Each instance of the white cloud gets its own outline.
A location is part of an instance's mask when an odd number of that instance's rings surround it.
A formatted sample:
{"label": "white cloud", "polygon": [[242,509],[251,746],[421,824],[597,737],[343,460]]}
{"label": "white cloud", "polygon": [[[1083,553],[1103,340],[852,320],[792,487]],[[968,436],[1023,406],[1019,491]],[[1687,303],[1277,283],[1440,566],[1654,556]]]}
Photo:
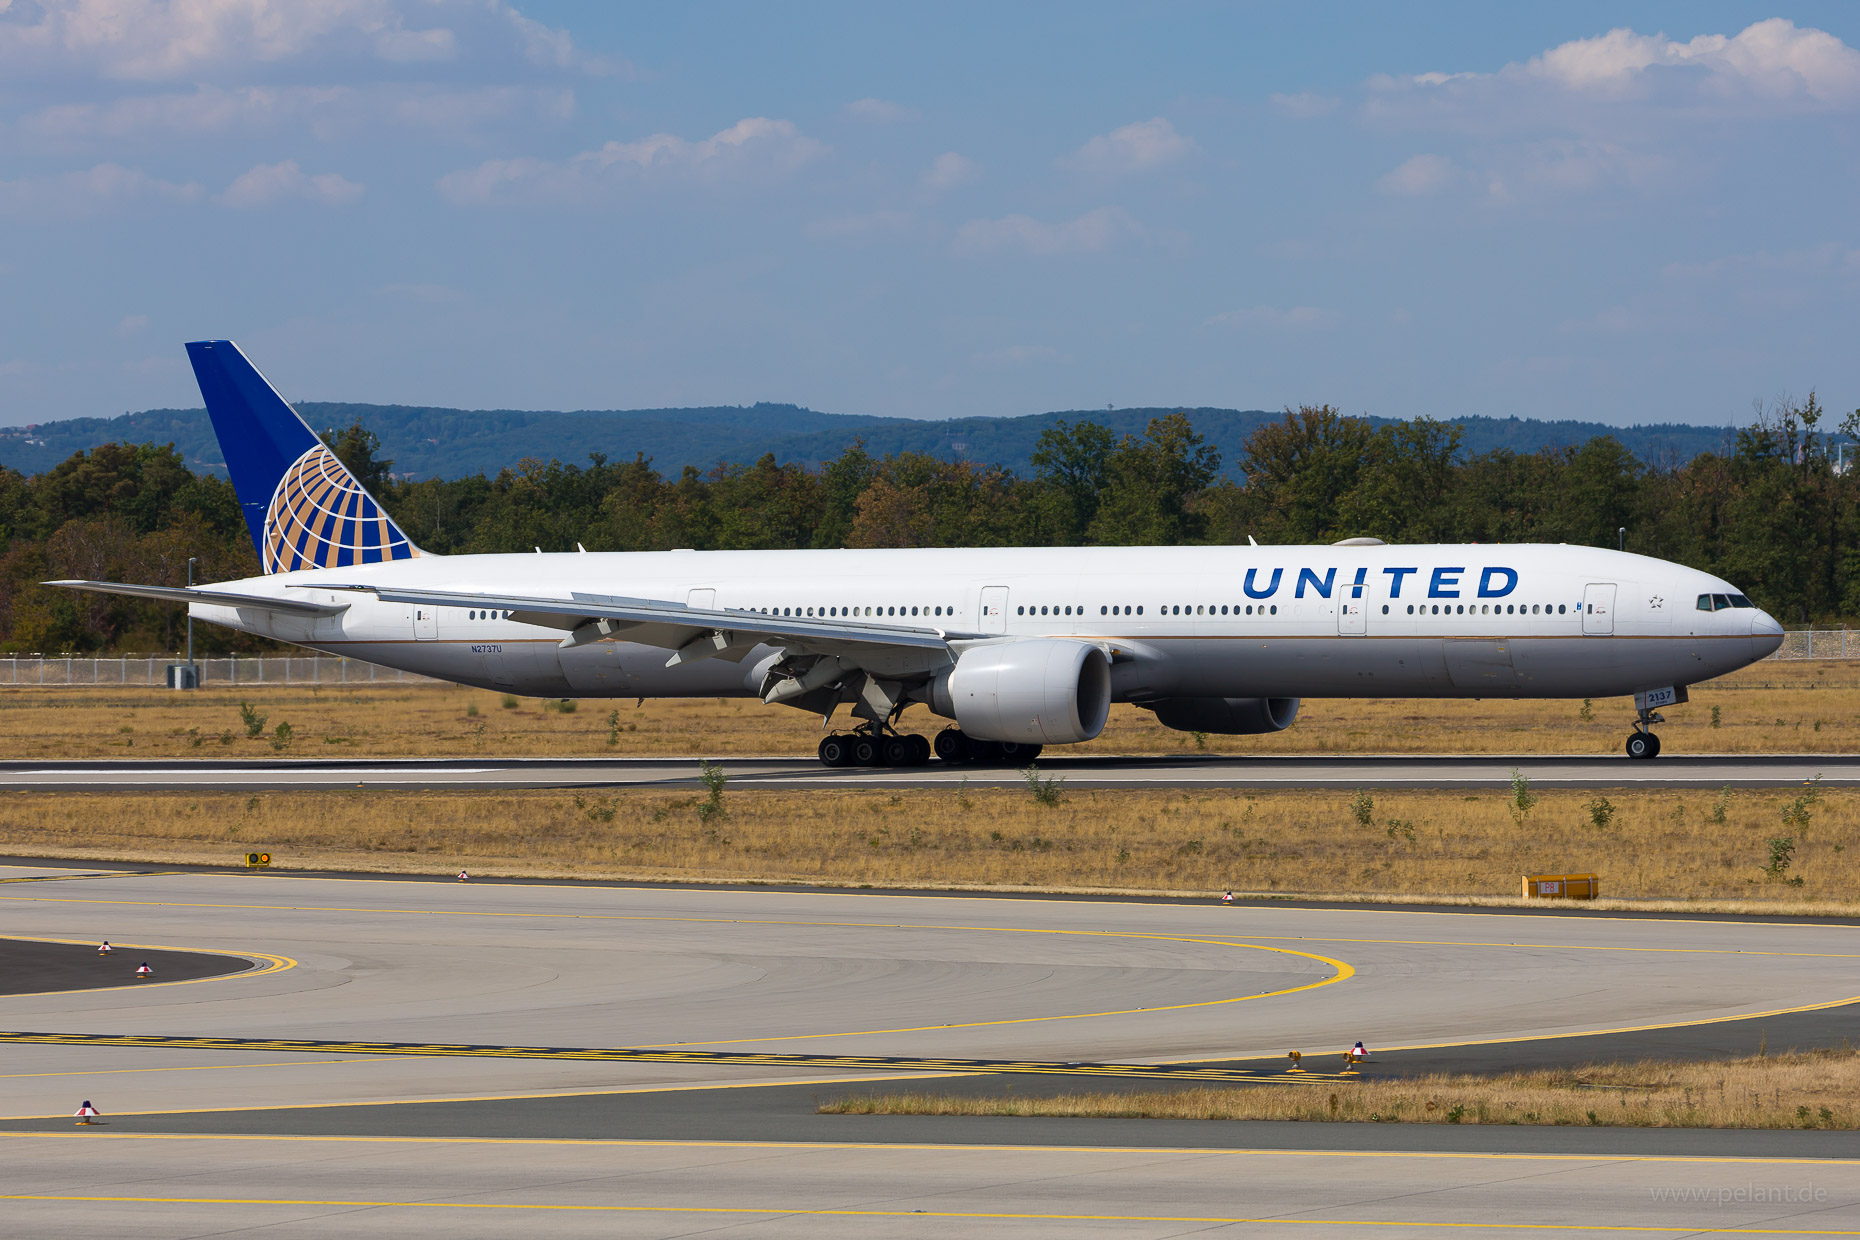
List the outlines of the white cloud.
{"label": "white cloud", "polygon": [[843,108],[847,115],[855,119],[872,123],[884,124],[895,123],[917,119],[920,114],[917,110],[889,101],[873,97],[867,97],[847,103]]}
{"label": "white cloud", "polygon": [[1441,192],[1463,176],[1450,158],[1436,154],[1420,154],[1410,158],[1377,180],[1377,187],[1382,193],[1399,196],[1423,196]]}
{"label": "white cloud", "polygon": [[347,205],[361,199],[365,187],[334,173],[306,174],[293,159],[275,164],[255,166],[237,178],[216,200],[220,205],[241,209],[268,206],[285,200],[303,200],[328,206]]}
{"label": "white cloud", "polygon": [[115,163],[100,163],[85,171],[0,182],[0,211],[86,214],[128,204],[152,202],[188,203],[199,199],[202,192],[199,184],[167,182]]}
{"label": "white cloud", "polygon": [[959,230],[951,246],[958,254],[975,255],[1000,252],[1020,252],[1039,256],[1104,251],[1125,238],[1142,238],[1146,231],[1126,213],[1117,207],[1101,207],[1068,222],[1046,223],[1018,213],[995,219],[972,219]]}
{"label": "white cloud", "polygon": [[1701,35],[1685,42],[1620,28],[1599,36],[1566,42],[1524,62],[1511,63],[1492,73],[1462,72],[1373,77],[1367,114],[1374,119],[1490,131],[1535,121],[1565,128],[1615,123],[1622,109],[1636,105],[1670,107],[1689,114],[1728,117],[1850,109],[1860,105],[1860,53],[1829,33],[1773,18],[1749,26],[1736,35]]}
{"label": "white cloud", "polygon": [[228,68],[248,73],[255,67],[317,56],[392,63],[450,61],[462,58],[467,41],[490,54],[508,48],[532,65],[602,71],[606,64],[577,54],[567,34],[530,20],[502,0],[52,0],[15,11],[9,0],[0,6],[0,66],[25,75],[92,73],[107,79],[151,81],[183,79]]}
{"label": "white cloud", "polygon": [[1860,54],[1826,31],[1799,28],[1786,18],[1773,18],[1750,25],[1736,36],[1702,35],[1682,44],[1661,35],[1644,36],[1622,27],[1601,36],[1565,43],[1529,61],[1523,69],[1573,91],[1619,95],[1635,89],[1662,69],[1690,69],[1706,91],[1728,97],[1750,95],[1845,106],[1860,101]]}
{"label": "white cloud", "polygon": [[1167,119],[1159,117],[1147,121],[1134,123],[1092,138],[1065,162],[1084,171],[1104,175],[1121,175],[1151,170],[1180,160],[1198,149],[1193,140],[1178,133]]}
{"label": "white cloud", "polygon": [[944,190],[956,188],[980,179],[981,169],[977,163],[954,151],[937,156],[922,176],[922,183],[931,189]]}
{"label": "white cloud", "polygon": [[1257,306],[1249,308],[1229,311],[1212,316],[1205,321],[1205,326],[1217,326],[1243,330],[1329,330],[1341,322],[1341,315],[1335,311],[1313,306],[1297,306],[1284,309],[1266,306]]}
{"label": "white cloud", "polygon": [[1302,92],[1294,94],[1274,93],[1268,99],[1275,112],[1296,119],[1313,119],[1334,114],[1340,107],[1342,102],[1340,98],[1309,92]]}
{"label": "white cloud", "polygon": [[537,201],[580,201],[595,198],[621,185],[681,178],[714,181],[738,177],[782,177],[827,154],[828,146],[804,135],[790,121],[751,116],[697,143],[663,132],[629,144],[611,140],[599,149],[580,153],[563,162],[524,157],[488,160],[477,167],[449,173],[438,181],[438,190],[451,202],[463,204],[514,200]]}

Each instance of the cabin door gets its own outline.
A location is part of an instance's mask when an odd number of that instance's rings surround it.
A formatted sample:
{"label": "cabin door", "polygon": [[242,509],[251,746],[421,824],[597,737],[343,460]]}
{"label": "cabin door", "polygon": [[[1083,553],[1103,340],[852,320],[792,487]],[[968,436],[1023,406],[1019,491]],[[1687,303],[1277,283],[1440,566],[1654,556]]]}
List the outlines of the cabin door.
{"label": "cabin door", "polygon": [[1367,614],[1366,600],[1350,598],[1346,598],[1340,601],[1338,608],[1338,633],[1346,636],[1366,634]]}
{"label": "cabin door", "polygon": [[981,630],[985,633],[1005,633],[1007,629],[1007,611],[1009,588],[993,586],[984,588],[981,593]]}
{"label": "cabin door", "polygon": [[1582,625],[1584,635],[1612,635],[1614,631],[1613,613],[1617,589],[1614,583],[1592,583],[1585,586]]}

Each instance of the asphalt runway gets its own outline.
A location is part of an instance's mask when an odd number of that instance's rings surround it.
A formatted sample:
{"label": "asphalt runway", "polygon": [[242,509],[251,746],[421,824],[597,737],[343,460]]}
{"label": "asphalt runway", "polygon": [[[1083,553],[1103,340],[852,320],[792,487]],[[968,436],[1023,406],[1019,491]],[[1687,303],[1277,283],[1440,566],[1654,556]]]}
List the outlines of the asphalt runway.
{"label": "asphalt runway", "polygon": [[[1054,754],[1040,758],[1039,769],[1075,788],[1505,788],[1519,771],[1540,787],[1788,787],[1819,779],[1825,786],[1860,786],[1860,754],[1668,755],[1649,761],[1631,761],[1621,754],[1499,757],[1450,755],[1077,757]],[[463,790],[540,788],[701,787],[697,756],[685,758],[423,758],[364,760],[109,760],[0,762],[0,790],[79,791],[266,791],[370,788],[380,790]],[[827,768],[811,758],[718,758],[734,786],[778,789],[857,788],[910,789],[1020,785],[1025,777],[1017,769],[932,763],[920,768]]]}
{"label": "asphalt runway", "polygon": [[[1860,1005],[1860,926],[1801,922],[1417,911],[549,884],[469,885],[199,872],[67,871],[41,866],[0,869],[0,935],[148,943],[241,957],[246,972],[148,987],[0,996],[0,1057],[8,1172],[0,1214],[13,1233],[181,1235],[263,1225],[280,1234],[682,1234],[728,1226],[774,1235],[1177,1234],[1228,1227],[1346,1235],[1498,1221],[1572,1232],[1612,1225],[1678,1231],[1727,1226],[1860,1234],[1860,1147],[1848,1132],[1711,1133],[1387,1125],[1270,1125],[815,1116],[814,1098],[862,1088],[1151,1087],[1165,1072],[1268,1075],[1290,1047],[1327,1060],[1359,1036],[1388,1064],[1512,1062],[1607,1047],[1736,1048],[1757,1029],[1832,1039]],[[70,1112],[87,1097],[105,1113],[103,1127],[74,1129]],[[1749,1190],[1741,1201],[1697,1197],[1730,1184]]]}

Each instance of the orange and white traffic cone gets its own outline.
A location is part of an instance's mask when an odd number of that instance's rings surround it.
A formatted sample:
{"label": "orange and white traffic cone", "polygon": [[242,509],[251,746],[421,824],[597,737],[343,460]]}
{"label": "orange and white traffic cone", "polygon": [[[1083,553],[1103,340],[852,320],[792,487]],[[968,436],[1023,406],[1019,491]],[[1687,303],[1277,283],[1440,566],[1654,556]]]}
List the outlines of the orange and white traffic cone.
{"label": "orange and white traffic cone", "polygon": [[90,1126],[96,1118],[100,1118],[100,1113],[95,1109],[90,1100],[84,1100],[79,1109],[75,1112],[77,1126]]}
{"label": "orange and white traffic cone", "polygon": [[154,970],[145,962],[139,966],[135,972],[136,977],[143,980],[150,979],[154,976]]}

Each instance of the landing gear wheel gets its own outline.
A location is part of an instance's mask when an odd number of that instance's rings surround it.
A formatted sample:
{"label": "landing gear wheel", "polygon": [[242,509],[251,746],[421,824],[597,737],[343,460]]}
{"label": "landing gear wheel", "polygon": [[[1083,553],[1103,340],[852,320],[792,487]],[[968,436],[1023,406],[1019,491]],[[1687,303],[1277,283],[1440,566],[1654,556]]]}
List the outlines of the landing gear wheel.
{"label": "landing gear wheel", "polygon": [[1627,756],[1631,759],[1641,760],[1655,758],[1660,750],[1659,740],[1652,732],[1637,732],[1628,737],[1625,746]]}
{"label": "landing gear wheel", "polygon": [[911,753],[909,765],[920,766],[927,764],[931,756],[931,744],[925,737],[919,734],[912,734],[905,738],[909,742]]}
{"label": "landing gear wheel", "polygon": [[842,767],[850,764],[852,760],[851,743],[848,737],[836,734],[826,737],[819,743],[818,752],[819,760],[828,767]]}
{"label": "landing gear wheel", "polygon": [[880,754],[883,765],[897,767],[911,764],[915,751],[907,738],[895,735],[882,738],[879,744]]}
{"label": "landing gear wheel", "polygon": [[966,739],[959,729],[950,728],[938,733],[934,741],[934,751],[937,758],[948,763],[958,763],[965,760],[967,747],[965,743]]}
{"label": "landing gear wheel", "polygon": [[1001,743],[964,737],[964,761],[976,765],[999,765],[1003,760],[1003,747]]}
{"label": "landing gear wheel", "polygon": [[1652,751],[1649,757],[1656,758],[1660,755],[1662,748],[1662,744],[1660,739],[1657,734],[1650,732],[1646,734],[1652,743]]}
{"label": "landing gear wheel", "polygon": [[859,735],[852,738],[851,745],[851,764],[865,766],[878,765],[880,756],[878,743],[871,736]]}

